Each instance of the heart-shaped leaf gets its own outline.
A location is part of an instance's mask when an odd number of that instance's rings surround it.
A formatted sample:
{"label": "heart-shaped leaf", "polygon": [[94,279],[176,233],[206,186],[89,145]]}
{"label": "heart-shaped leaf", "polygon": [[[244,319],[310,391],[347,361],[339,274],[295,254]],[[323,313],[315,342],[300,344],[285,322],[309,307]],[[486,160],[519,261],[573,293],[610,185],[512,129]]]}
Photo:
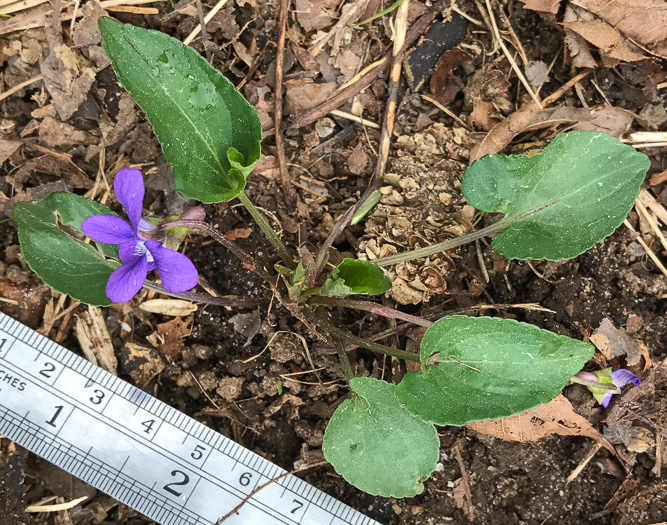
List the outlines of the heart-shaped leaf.
{"label": "heart-shaped leaf", "polygon": [[346,258],[330,273],[321,289],[321,295],[326,296],[342,296],[354,294],[363,294],[374,295],[383,293],[391,288],[391,281],[386,276],[380,267],[370,262],[361,260]]}
{"label": "heart-shaped leaf", "polygon": [[411,497],[423,491],[423,482],[435,468],[439,457],[439,440],[434,426],[409,413],[399,402],[394,393],[395,386],[383,381],[367,377],[358,377],[349,380],[353,393],[352,398],[343,402],[336,410],[326,429],[323,444],[323,452],[326,459],[344,479],[365,492],[386,497]]}
{"label": "heart-shaped leaf", "polygon": [[[81,223],[89,216],[101,214],[114,214],[109,208],[101,204],[74,194],[62,193],[53,193],[44,200],[18,203],[12,216],[18,227],[18,233],[22,253],[29,266],[48,286],[79,301],[96,306],[107,306],[111,304],[105,293],[105,288],[110,275],[120,264],[104,259],[94,246],[82,242],[85,237],[81,229]],[[99,244],[106,256],[117,256],[117,247]],[[77,240],[73,234],[80,234],[82,240]]]}
{"label": "heart-shaped leaf", "polygon": [[[589,131],[574,131],[558,135],[541,153],[532,156],[520,155],[491,155],[474,162],[466,171],[462,184],[462,190],[469,204],[485,212],[504,212],[506,221],[522,215],[492,240],[492,247],[507,258],[560,260],[575,257],[610,235],[623,222],[633,205],[650,164],[648,157],[607,134]],[[533,210],[540,210],[527,216]]]}
{"label": "heart-shaped leaf", "polygon": [[[553,399],[592,356],[594,349],[590,344],[544,330],[528,324],[506,319],[482,317],[450,316],[439,320],[427,330],[422,341],[420,356],[423,370],[416,372],[408,372],[396,389],[396,395],[409,411],[438,425],[462,425],[470,421],[500,418],[523,412]],[[430,364],[433,354],[437,355],[438,365]]]}
{"label": "heart-shaped leaf", "polygon": [[216,70],[193,49],[162,33],[120,23],[108,17],[103,17],[98,22],[102,37],[102,47],[111,61],[121,83],[147,115],[162,146],[165,156],[171,165],[176,187],[184,196],[209,203],[231,200],[243,190],[247,177],[260,157],[261,127],[257,112],[222,74]]}

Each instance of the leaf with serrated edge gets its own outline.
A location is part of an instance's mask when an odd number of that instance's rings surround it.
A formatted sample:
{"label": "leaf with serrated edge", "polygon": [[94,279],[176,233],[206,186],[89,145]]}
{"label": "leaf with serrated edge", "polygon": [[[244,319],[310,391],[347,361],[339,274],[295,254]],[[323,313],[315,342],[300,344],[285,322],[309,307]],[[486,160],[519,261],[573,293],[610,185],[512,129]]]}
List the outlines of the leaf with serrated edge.
{"label": "leaf with serrated edge", "polygon": [[[42,201],[24,202],[17,204],[13,217],[18,227],[18,234],[22,253],[30,268],[49,286],[60,293],[66,294],[76,300],[95,306],[109,306],[111,302],[106,295],[105,290],[110,274],[120,265],[116,262],[104,260],[96,248],[69,236],[58,227],[59,223],[73,228],[82,234],[81,223],[90,216],[102,214],[114,214],[109,208],[99,203],[74,194],[62,193],[54,193]],[[117,250],[114,246],[99,244],[107,256],[117,256]]]}
{"label": "leaf with serrated edge", "polygon": [[321,290],[322,296],[341,296],[355,294],[361,294],[374,295],[383,293],[391,288],[391,282],[386,276],[380,267],[370,262],[356,259],[345,258],[328,276]]}
{"label": "leaf with serrated edge", "polygon": [[[594,353],[592,345],[509,319],[481,317],[449,316],[439,320],[427,330],[422,341],[420,355],[422,371],[408,372],[396,389],[396,395],[408,410],[426,420],[439,425],[462,425],[471,421],[500,418],[523,412],[554,399]],[[439,360],[437,365],[427,364],[435,353]]]}
{"label": "leaf with serrated edge", "polygon": [[462,190],[469,204],[485,212],[502,212],[509,219],[536,209],[541,209],[510,224],[506,230],[494,237],[492,247],[507,258],[560,260],[575,257],[613,233],[626,217],[633,205],[650,164],[648,157],[607,134],[589,131],[573,131],[559,135],[540,153],[532,156],[520,155],[490,155],[476,161],[466,171],[462,183]]}
{"label": "leaf with serrated edge", "polygon": [[122,85],[145,112],[171,166],[177,189],[185,196],[209,203],[231,200],[243,190],[246,178],[260,158],[261,126],[257,112],[222,74],[216,70],[196,51],[163,33],[120,23],[108,17],[103,17],[98,22],[102,36],[102,45],[114,68]]}
{"label": "leaf with serrated edge", "polygon": [[345,480],[365,492],[386,497],[411,497],[423,491],[423,482],[435,468],[439,457],[439,440],[434,426],[423,421],[403,408],[394,394],[395,386],[383,381],[366,377],[358,377],[349,380],[353,393],[352,398],[344,401],[336,410],[326,429],[323,444],[323,452],[326,459]]}

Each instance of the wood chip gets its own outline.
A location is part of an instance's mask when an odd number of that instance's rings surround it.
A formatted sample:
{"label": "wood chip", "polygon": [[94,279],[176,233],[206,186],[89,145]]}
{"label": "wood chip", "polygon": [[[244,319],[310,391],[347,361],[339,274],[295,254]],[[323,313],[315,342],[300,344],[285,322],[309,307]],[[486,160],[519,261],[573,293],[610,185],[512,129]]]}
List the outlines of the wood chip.
{"label": "wood chip", "polygon": [[93,306],[88,306],[88,310],[76,316],[75,329],[75,334],[81,346],[83,353],[87,360],[113,374],[117,376],[117,360],[101,309]]}

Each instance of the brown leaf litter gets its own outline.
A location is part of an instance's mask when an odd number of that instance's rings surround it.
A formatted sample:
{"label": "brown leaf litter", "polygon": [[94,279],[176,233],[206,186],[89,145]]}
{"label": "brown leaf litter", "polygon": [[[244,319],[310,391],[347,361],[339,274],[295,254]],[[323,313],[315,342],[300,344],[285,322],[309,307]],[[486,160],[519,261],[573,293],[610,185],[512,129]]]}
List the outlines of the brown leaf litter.
{"label": "brown leaf litter", "polygon": [[534,409],[510,417],[467,423],[466,427],[481,433],[508,441],[533,442],[553,434],[583,436],[591,438],[614,454],[614,448],[585,418],[575,413],[570,401],[561,394],[548,403],[541,405]]}

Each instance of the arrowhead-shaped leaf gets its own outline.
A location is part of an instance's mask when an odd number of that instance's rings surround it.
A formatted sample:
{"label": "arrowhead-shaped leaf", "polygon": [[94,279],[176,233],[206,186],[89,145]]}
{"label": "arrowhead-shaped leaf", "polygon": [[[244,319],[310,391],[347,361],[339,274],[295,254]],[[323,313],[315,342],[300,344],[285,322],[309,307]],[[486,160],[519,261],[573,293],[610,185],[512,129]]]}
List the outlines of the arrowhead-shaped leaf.
{"label": "arrowhead-shaped leaf", "polygon": [[321,289],[322,296],[342,296],[354,294],[363,294],[374,295],[383,293],[391,288],[391,281],[385,275],[381,268],[373,263],[361,260],[346,258],[330,273]]}
{"label": "arrowhead-shaped leaf", "polygon": [[[408,372],[396,389],[396,395],[409,411],[438,425],[462,425],[470,421],[500,418],[520,413],[547,402],[557,396],[570,380],[593,355],[593,347],[589,344],[544,330],[528,324],[506,319],[482,317],[450,316],[439,320],[427,330],[422,342],[420,354],[423,369],[418,372]],[[428,364],[434,355],[439,359],[438,364]]]}
{"label": "arrowhead-shaped leaf", "polygon": [[246,179],[260,157],[261,127],[257,112],[222,74],[216,70],[193,49],[162,33],[120,23],[108,17],[99,20],[103,48],[111,61],[121,83],[147,115],[162,146],[165,156],[171,165],[176,187],[184,196],[209,203],[231,200],[244,188]]}
{"label": "arrowhead-shaped leaf", "polygon": [[[107,214],[115,215],[109,208],[101,204],[74,194],[62,193],[54,193],[42,201],[22,202],[16,206],[13,217],[18,227],[18,233],[22,253],[30,268],[48,285],[57,291],[85,303],[97,306],[107,306],[111,304],[105,293],[105,287],[110,275],[120,264],[105,260],[94,246],[77,240],[63,231],[69,227],[81,234],[81,240],[85,237],[81,229],[81,222],[92,215]],[[107,256],[117,256],[117,247],[99,244]]]}
{"label": "arrowhead-shaped leaf", "polygon": [[607,134],[589,131],[573,131],[559,135],[540,153],[532,156],[520,155],[491,155],[474,162],[466,171],[462,184],[462,190],[469,204],[485,212],[503,212],[507,220],[539,208],[535,213],[512,222],[505,231],[494,237],[492,247],[507,258],[560,260],[575,257],[610,235],[623,222],[633,205],[650,164],[648,157]]}
{"label": "arrowhead-shaped leaf", "polygon": [[359,377],[349,380],[353,395],[351,399],[345,401],[337,408],[326,429],[323,445],[324,456],[344,479],[365,492],[386,497],[411,497],[423,491],[423,482],[435,468],[439,457],[439,440],[434,426],[409,413],[399,402],[394,393],[395,386],[383,381],[366,377]]}

